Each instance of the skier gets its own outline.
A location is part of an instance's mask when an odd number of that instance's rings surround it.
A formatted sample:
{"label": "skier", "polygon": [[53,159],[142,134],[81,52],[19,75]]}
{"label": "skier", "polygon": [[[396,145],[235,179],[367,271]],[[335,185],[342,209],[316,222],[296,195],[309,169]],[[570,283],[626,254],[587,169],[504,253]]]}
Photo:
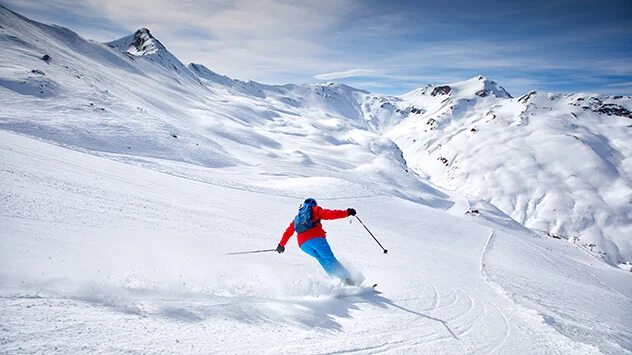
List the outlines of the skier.
{"label": "skier", "polygon": [[307,198],[301,206],[297,215],[287,228],[284,233],[276,249],[279,254],[285,252],[285,245],[292,235],[296,232],[299,247],[307,254],[317,259],[323,268],[330,276],[340,278],[346,285],[356,285],[346,268],[336,259],[326,239],[326,233],[322,227],[321,220],[330,220],[343,218],[356,215],[356,211],[352,208],[345,210],[332,210],[320,208],[314,198]]}

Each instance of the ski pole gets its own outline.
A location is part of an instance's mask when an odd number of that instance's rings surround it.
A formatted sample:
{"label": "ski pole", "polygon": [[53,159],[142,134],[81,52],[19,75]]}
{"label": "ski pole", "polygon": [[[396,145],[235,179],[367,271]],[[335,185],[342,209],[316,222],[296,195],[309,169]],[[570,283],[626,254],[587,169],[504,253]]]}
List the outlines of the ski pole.
{"label": "ski pole", "polygon": [[267,249],[263,250],[248,251],[240,252],[236,252],[224,254],[227,255],[231,255],[248,254],[258,253],[267,252],[272,252],[277,250],[275,249]]}
{"label": "ski pole", "polygon": [[355,216],[362,225],[373,238],[382,249],[385,255],[386,254],[388,253],[388,250],[384,248],[374,235],[371,232],[364,224],[357,215]]}

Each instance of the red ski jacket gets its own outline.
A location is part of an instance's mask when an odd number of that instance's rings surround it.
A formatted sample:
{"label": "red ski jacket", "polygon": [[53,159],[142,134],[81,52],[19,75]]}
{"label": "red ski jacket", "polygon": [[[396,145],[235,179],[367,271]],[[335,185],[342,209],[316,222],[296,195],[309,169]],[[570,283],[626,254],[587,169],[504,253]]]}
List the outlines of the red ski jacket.
{"label": "red ski jacket", "polygon": [[[313,216],[313,220],[331,220],[344,218],[349,216],[348,211],[346,210],[334,210],[324,209],[319,206],[312,207]],[[302,233],[299,233],[297,237],[299,247],[306,241],[315,238],[321,237],[326,238],[326,233],[322,227],[322,223],[318,223],[316,226]],[[285,231],[279,243],[281,246],[285,246],[288,241],[295,232],[294,225],[294,221],[293,219]]]}

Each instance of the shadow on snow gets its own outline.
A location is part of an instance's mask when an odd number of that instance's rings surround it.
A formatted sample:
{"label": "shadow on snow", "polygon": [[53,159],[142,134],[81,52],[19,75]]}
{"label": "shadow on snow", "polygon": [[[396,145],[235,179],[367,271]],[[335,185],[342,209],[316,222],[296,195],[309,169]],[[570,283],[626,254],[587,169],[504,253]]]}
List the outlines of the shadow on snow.
{"label": "shadow on snow", "polygon": [[344,331],[339,319],[353,319],[352,311],[372,311],[363,306],[376,307],[386,309],[390,307],[402,311],[440,323],[444,326],[453,338],[458,339],[446,321],[406,308],[383,296],[381,292],[367,288],[358,290],[356,294],[329,295],[309,297],[283,298],[248,296],[230,297],[189,293],[166,298],[164,294],[146,290],[135,293],[137,297],[98,297],[93,296],[83,297],[75,297],[75,299],[128,315],[133,315],[145,318],[157,317],[168,321],[193,323],[216,319],[230,320],[253,325],[261,323],[298,326],[312,329],[317,328],[325,330]]}

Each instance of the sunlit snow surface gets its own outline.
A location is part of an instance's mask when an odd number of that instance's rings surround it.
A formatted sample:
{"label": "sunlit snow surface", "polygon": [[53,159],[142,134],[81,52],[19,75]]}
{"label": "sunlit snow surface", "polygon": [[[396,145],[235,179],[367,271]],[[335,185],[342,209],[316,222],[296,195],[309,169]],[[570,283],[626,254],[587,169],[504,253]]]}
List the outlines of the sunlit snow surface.
{"label": "sunlit snow surface", "polygon": [[[359,224],[343,220],[325,222],[332,248],[350,270],[367,284],[378,283],[377,291],[344,287],[328,279],[315,261],[300,251],[292,238],[285,254],[268,253],[228,256],[224,253],[273,248],[301,200],[270,192],[249,191],[242,185],[231,186],[170,175],[50,145],[2,131],[0,138],[2,156],[0,218],[3,228],[0,264],[1,351],[10,353],[59,351],[65,353],[94,352],[297,353],[357,352],[362,353],[591,353],[599,350],[618,354],[631,350],[629,309],[632,305],[629,273],[606,265],[568,242],[538,238],[490,207],[474,205],[481,213],[476,217],[443,212],[443,206],[428,207],[386,192],[339,199],[321,199],[321,204],[332,209],[354,206],[363,220],[390,251],[386,256]],[[287,184],[286,195],[292,195],[319,181],[307,179],[303,185]],[[345,189],[345,182],[328,181],[330,190]]]}
{"label": "sunlit snow surface", "polygon": [[[401,97],[387,97],[337,84],[271,86],[229,79],[198,65],[184,66],[145,30],[138,33],[143,42],[135,44],[134,35],[106,45],[84,40],[69,30],[36,23],[0,8],[0,221],[0,353],[60,352],[65,353],[447,353],[629,353],[632,349],[632,273],[613,267],[567,240],[547,238],[518,224],[598,244],[609,262],[631,257],[630,128],[631,120],[615,107],[630,109],[630,98],[541,93],[512,99],[499,85],[481,77],[443,87],[429,85]],[[356,277],[377,288],[346,288],[327,278],[316,262],[300,251],[292,238],[284,255],[273,253],[227,256],[229,252],[274,248],[303,198],[313,196],[326,208],[353,208],[390,252],[385,255],[360,224],[350,219],[324,222],[333,250]]]}

